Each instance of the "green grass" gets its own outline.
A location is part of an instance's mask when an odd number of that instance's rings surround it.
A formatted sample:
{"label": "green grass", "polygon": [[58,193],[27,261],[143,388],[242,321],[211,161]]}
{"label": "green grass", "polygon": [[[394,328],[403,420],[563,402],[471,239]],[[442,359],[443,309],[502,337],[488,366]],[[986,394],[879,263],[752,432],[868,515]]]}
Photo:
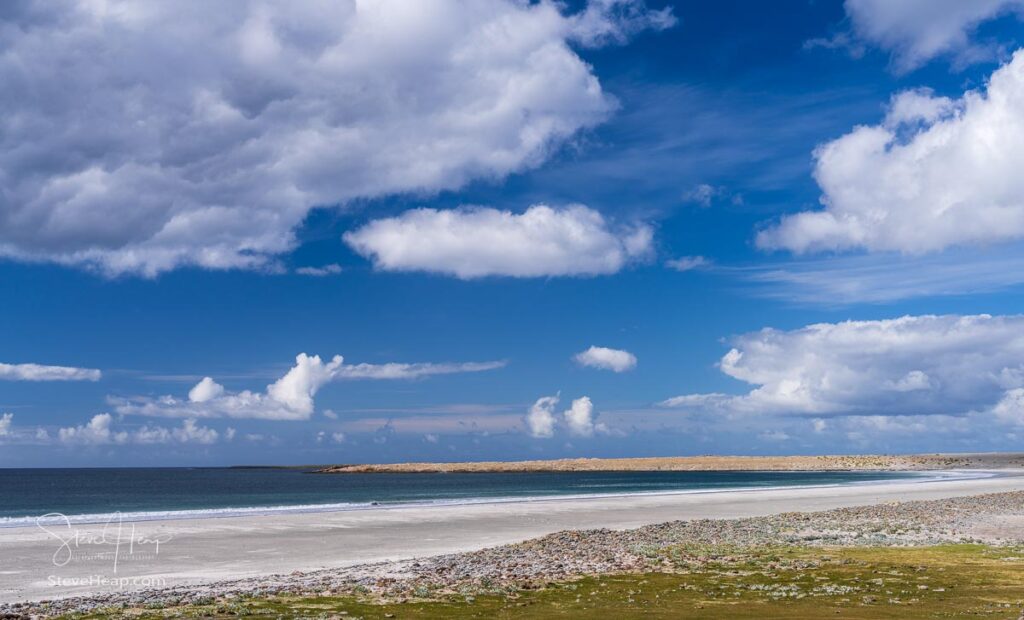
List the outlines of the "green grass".
{"label": "green grass", "polygon": [[249,598],[164,610],[129,610],[75,617],[80,618],[134,617],[148,620],[162,618],[416,618],[609,618],[782,619],[996,618],[1017,619],[1024,608],[1024,549],[962,545],[918,548],[861,548],[827,549],[792,548],[736,549],[721,547],[679,547],[660,551],[666,572],[592,577],[537,589],[475,596],[449,594],[439,599],[384,603],[353,597],[289,597]]}

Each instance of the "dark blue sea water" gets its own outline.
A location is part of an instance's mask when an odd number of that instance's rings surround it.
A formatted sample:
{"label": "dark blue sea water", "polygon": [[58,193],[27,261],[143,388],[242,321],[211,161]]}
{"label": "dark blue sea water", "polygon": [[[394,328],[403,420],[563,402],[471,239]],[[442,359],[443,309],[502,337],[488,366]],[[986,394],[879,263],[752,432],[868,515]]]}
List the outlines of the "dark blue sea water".
{"label": "dark blue sea water", "polygon": [[251,468],[130,468],[121,469],[0,469],[0,526],[26,525],[47,513],[63,513],[79,521],[101,520],[114,513],[145,519],[210,516],[287,511],[345,510],[363,508],[375,504],[456,503],[562,496],[720,490],[738,488],[865,483],[911,477],[920,478],[920,474],[892,472],[581,472],[432,474],[361,474],[335,475],[315,474],[299,469]]}

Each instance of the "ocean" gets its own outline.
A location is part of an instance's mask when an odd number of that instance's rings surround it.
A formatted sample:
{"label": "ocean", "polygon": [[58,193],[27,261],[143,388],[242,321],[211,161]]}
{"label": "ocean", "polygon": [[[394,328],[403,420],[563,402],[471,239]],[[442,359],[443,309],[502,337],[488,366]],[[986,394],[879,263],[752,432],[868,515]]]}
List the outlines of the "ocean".
{"label": "ocean", "polygon": [[27,525],[39,522],[62,522],[65,516],[72,522],[102,522],[118,514],[135,520],[360,509],[376,505],[389,505],[490,502],[571,496],[622,495],[640,493],[699,492],[748,488],[858,484],[909,478],[922,479],[923,475],[910,472],[549,472],[541,473],[363,474],[314,474],[302,469],[280,468],[99,468],[95,469],[0,469],[0,527]]}

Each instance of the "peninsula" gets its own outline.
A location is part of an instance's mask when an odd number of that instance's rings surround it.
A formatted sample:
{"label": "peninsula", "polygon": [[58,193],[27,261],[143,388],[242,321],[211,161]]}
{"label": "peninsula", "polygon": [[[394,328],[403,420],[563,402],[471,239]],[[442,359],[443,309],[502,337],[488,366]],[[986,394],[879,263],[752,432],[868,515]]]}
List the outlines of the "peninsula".
{"label": "peninsula", "polygon": [[876,470],[908,471],[948,469],[988,469],[1024,467],[1024,453],[939,453],[911,455],[833,455],[799,456],[697,456],[605,459],[587,458],[548,460],[431,463],[351,464],[326,466],[315,469],[316,473],[342,474],[351,473],[493,473],[518,472],[627,471],[831,471]]}

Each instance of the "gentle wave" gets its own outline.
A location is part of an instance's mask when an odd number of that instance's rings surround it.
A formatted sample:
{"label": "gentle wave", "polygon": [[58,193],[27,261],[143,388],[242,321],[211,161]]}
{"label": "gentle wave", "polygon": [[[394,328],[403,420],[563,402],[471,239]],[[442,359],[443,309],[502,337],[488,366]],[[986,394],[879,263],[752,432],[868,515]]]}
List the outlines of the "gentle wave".
{"label": "gentle wave", "polygon": [[907,477],[882,480],[856,481],[825,484],[797,484],[684,489],[606,493],[561,494],[522,496],[505,496],[462,498],[443,498],[415,501],[340,503],[190,509],[176,510],[102,513],[64,515],[56,512],[52,515],[15,517],[0,517],[0,528],[22,527],[40,525],[86,524],[192,519],[202,519],[289,514],[338,512],[385,508],[393,509],[523,502],[536,502],[575,499],[593,499],[638,496],[651,496],[791,489],[828,488],[897,483],[913,483],[943,480],[962,480],[992,477],[998,474],[986,472],[942,471],[938,472],[903,472]]}

